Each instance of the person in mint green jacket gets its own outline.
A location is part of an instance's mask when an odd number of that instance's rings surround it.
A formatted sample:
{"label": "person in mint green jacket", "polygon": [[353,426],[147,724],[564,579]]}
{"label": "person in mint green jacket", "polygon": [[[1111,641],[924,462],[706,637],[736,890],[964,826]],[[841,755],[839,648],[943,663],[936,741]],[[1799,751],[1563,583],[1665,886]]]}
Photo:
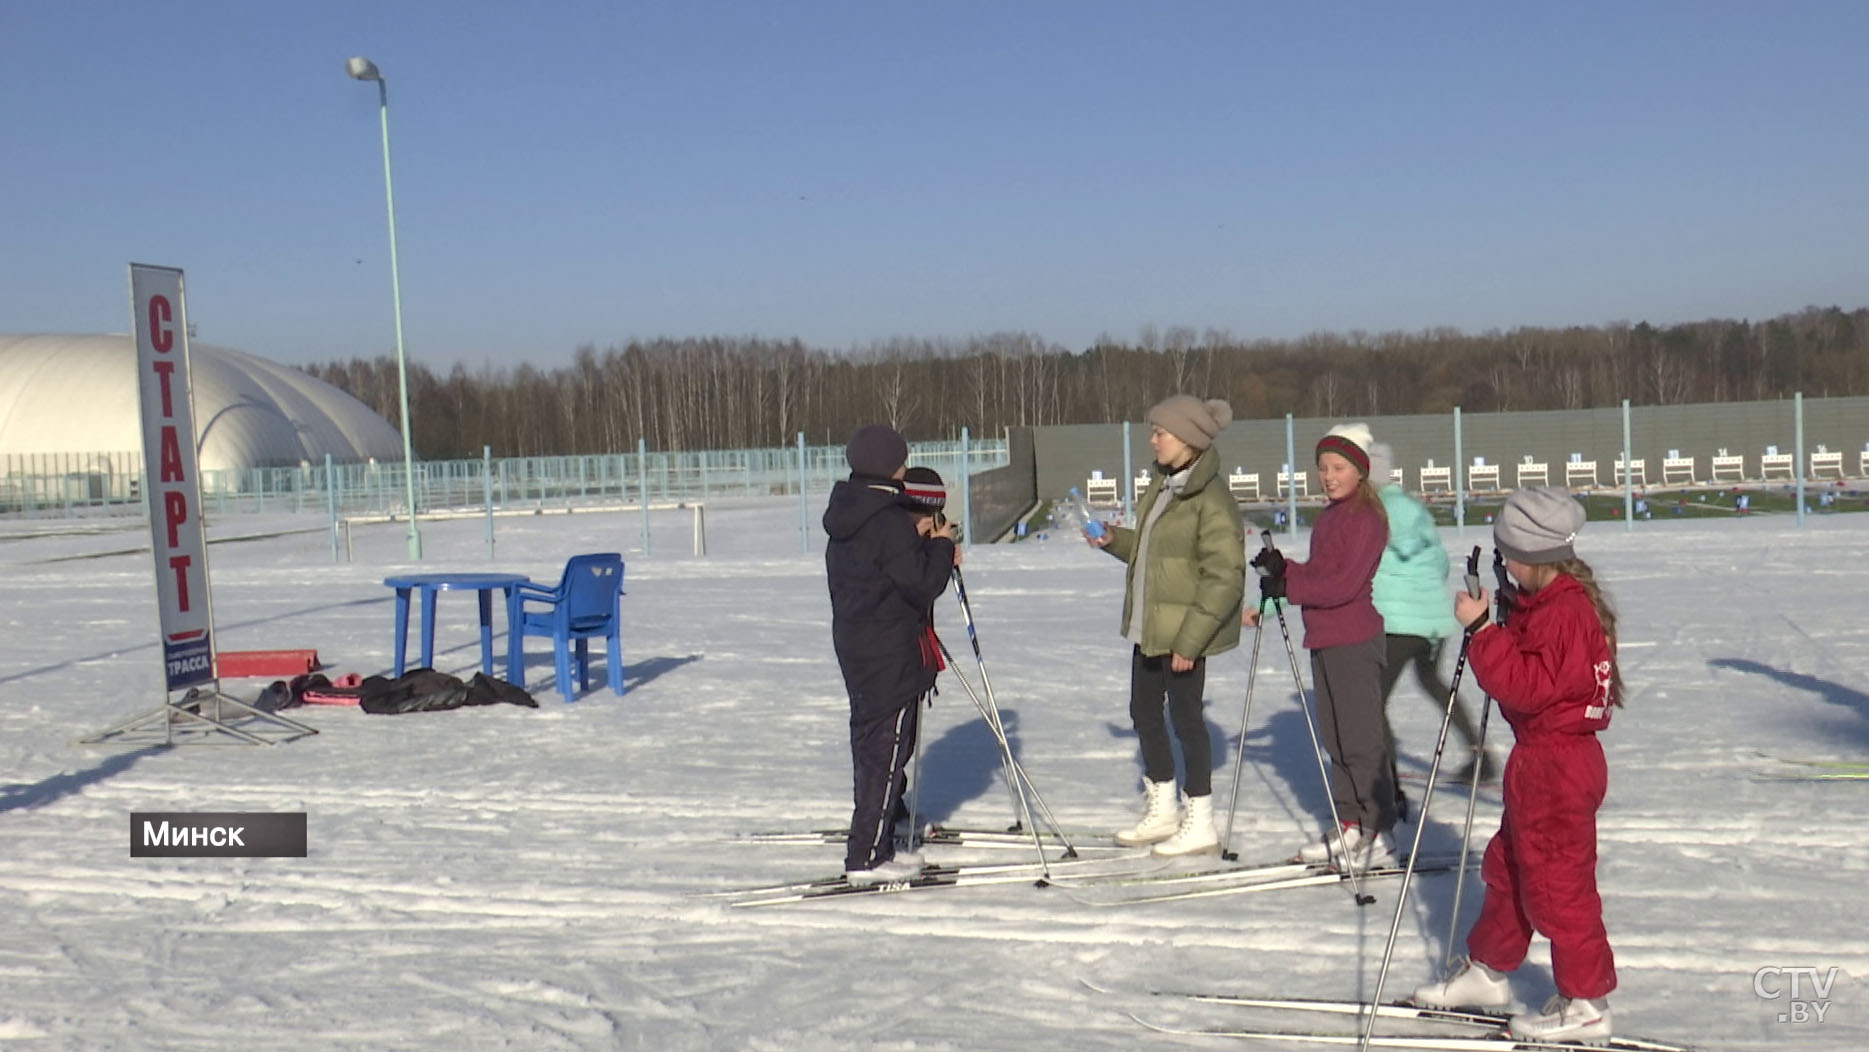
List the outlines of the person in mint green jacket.
{"label": "person in mint green jacket", "polygon": [[[1220,476],[1212,440],[1233,418],[1228,403],[1218,399],[1201,400],[1183,393],[1162,401],[1149,412],[1156,474],[1137,508],[1135,528],[1114,528],[1085,540],[1128,564],[1121,630],[1132,646],[1130,714],[1142,750],[1147,809],[1140,823],[1115,835],[1119,843],[1152,845],[1156,855],[1210,853],[1219,847],[1211,800],[1211,742],[1204,717],[1205,658],[1237,647],[1240,637],[1239,613],[1245,586],[1244,526],[1237,505]],[[1177,797],[1174,755],[1168,735],[1170,722],[1182,748],[1185,808]]]}
{"label": "person in mint green jacket", "polygon": [[[1379,494],[1389,519],[1389,539],[1373,582],[1373,600],[1384,621],[1387,663],[1382,680],[1384,704],[1392,693],[1406,666],[1412,666],[1418,684],[1439,712],[1446,707],[1451,689],[1438,673],[1446,639],[1460,632],[1448,583],[1449,558],[1428,507],[1389,479],[1394,452],[1380,441],[1371,447],[1372,478],[1379,482]],[[1482,777],[1490,779],[1494,772],[1481,753],[1475,722],[1463,702],[1455,700],[1451,723],[1465,744],[1471,760],[1453,776],[1462,782],[1471,780],[1473,762],[1481,763]],[[1406,815],[1406,800],[1397,779],[1398,809]],[[1391,729],[1389,753],[1393,761],[1396,753]]]}

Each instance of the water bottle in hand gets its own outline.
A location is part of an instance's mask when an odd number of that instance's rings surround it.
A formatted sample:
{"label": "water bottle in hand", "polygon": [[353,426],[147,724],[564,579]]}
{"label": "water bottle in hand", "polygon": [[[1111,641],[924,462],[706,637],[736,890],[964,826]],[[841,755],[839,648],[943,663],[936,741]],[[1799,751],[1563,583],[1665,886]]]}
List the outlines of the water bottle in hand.
{"label": "water bottle in hand", "polygon": [[1070,491],[1070,500],[1060,510],[1065,514],[1061,521],[1077,528],[1086,535],[1092,538],[1101,538],[1106,534],[1105,525],[1093,514],[1079,488],[1073,487]]}

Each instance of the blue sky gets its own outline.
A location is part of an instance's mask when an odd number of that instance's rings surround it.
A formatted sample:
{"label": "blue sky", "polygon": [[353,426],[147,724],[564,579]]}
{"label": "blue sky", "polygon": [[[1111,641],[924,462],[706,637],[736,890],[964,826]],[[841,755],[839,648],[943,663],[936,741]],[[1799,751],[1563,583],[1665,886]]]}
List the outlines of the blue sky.
{"label": "blue sky", "polygon": [[393,349],[377,93],[342,72],[348,55],[369,55],[387,74],[408,351],[431,367],[567,363],[575,346],[660,336],[759,335],[842,349],[884,339],[1027,330],[1079,350],[1104,332],[1133,341],[1145,326],[1225,329],[1242,338],[1451,325],[1465,329],[1768,316],[1812,305],[1869,306],[1869,85],[1860,66],[1869,6],[1857,3],[1677,3],[819,2],[416,3],[11,1],[1,6],[0,331],[123,331],[129,260],[183,266],[201,339],[296,363]]}

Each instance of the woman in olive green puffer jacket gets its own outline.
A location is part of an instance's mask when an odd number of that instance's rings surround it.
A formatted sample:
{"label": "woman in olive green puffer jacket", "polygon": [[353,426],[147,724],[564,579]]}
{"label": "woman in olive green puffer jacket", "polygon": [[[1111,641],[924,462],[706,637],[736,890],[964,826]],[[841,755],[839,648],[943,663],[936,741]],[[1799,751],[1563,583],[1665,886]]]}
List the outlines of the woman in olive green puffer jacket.
{"label": "woman in olive green puffer jacket", "polygon": [[[1235,502],[1219,478],[1218,456],[1210,449],[1214,436],[1232,420],[1227,402],[1176,394],[1150,410],[1151,446],[1156,456],[1156,476],[1139,505],[1135,528],[1115,528],[1088,542],[1129,564],[1121,631],[1132,644],[1130,715],[1142,750],[1146,796],[1146,814],[1138,824],[1115,835],[1125,844],[1154,844],[1155,854],[1173,855],[1212,851],[1219,847],[1211,807],[1211,745],[1202,709],[1206,658],[1238,646],[1245,571],[1243,524]],[[1167,734],[1170,722],[1183,749],[1186,807],[1177,798],[1173,751]]]}

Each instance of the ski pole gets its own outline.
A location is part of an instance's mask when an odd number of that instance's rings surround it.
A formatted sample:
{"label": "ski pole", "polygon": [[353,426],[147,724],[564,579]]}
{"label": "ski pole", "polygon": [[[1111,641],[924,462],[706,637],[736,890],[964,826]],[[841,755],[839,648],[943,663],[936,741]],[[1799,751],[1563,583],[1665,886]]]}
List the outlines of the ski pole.
{"label": "ski pole", "polygon": [[[1481,770],[1485,764],[1486,736],[1492,707],[1491,696],[1483,693],[1481,718],[1478,729],[1478,751],[1469,789],[1469,795],[1461,845],[1460,867],[1457,871],[1447,947],[1446,967],[1452,969],[1453,951],[1459,928],[1467,863],[1470,851],[1471,831],[1475,815]],[[1510,613],[1510,583],[1501,552],[1495,547],[1494,557],[1495,593],[1495,622],[1501,626],[1505,625]]]}
{"label": "ski pole", "polygon": [[[974,619],[961,570],[957,565],[952,571],[968,634],[980,673],[985,697],[981,709],[1001,746],[1010,789],[1015,773],[1020,787],[1014,790],[1015,819],[1031,823],[1031,808],[1027,798],[1036,803],[1039,812],[1066,848],[1065,857],[1077,857],[1077,852],[1064,829],[1015,756],[1004,728],[978,640]],[[1035,826],[1032,830],[1035,846],[1038,842],[1039,831]]]}
{"label": "ski pole", "polygon": [[[1433,799],[1436,782],[1442,762],[1453,710],[1458,703],[1458,690],[1465,671],[1472,636],[1469,632],[1464,637],[1454,671],[1423,798],[1417,813],[1415,834],[1404,868],[1403,876],[1367,1016],[1359,1043],[1360,1052],[1368,1051],[1395,945]],[[1478,569],[1481,548],[1476,545],[1468,556],[1465,583],[1469,595],[1477,599],[1481,592]],[[1466,861],[1464,855],[1461,861],[1463,869]]]}
{"label": "ski pole", "polygon": [[952,656],[943,642],[941,647],[957,679],[961,682],[999,746],[1003,773],[1007,783],[1014,810],[1014,825],[1007,831],[1015,832],[1023,828],[1029,830],[1042,868],[1047,863],[1036,822],[1032,818],[1029,805],[1018,788],[1019,776],[1015,768],[1016,761],[1011,756],[1009,742],[995,717],[967,678],[953,663]]}
{"label": "ski pole", "polygon": [[1247,727],[1254,694],[1254,685],[1263,634],[1263,615],[1267,599],[1262,596],[1259,602],[1259,617],[1256,621],[1254,639],[1242,714],[1225,835],[1221,838],[1220,849],[1221,858],[1228,861],[1237,861],[1238,854],[1228,849],[1233,829],[1244,762]]}
{"label": "ski pole", "polygon": [[[1037,805],[1041,816],[1064,845],[1067,857],[1076,857],[1077,853],[1060,823],[1014,754],[1002,722],[996,700],[979,646],[970,601],[966,594],[963,575],[957,566],[953,572],[969,635],[981,676],[985,699],[980,707],[1002,748],[1004,760],[1011,774],[1016,774],[1020,788],[1014,806],[1022,813],[1024,822],[1031,823],[1030,805],[1026,803],[1025,794]],[[972,690],[966,679],[957,673],[957,677]],[[1039,831],[1035,828],[1033,832],[1036,838]],[[947,653],[944,642],[941,649]]]}
{"label": "ski pole", "polygon": [[1482,712],[1478,727],[1479,758],[1475,762],[1475,768],[1471,778],[1461,845],[1460,866],[1457,872],[1452,907],[1446,957],[1446,969],[1453,968],[1454,950],[1459,930],[1466,872],[1470,851],[1471,830],[1474,822],[1481,772],[1479,768],[1483,766],[1489,717],[1493,707],[1490,695],[1482,694]]}
{"label": "ski pole", "polygon": [[[1048,879],[1050,875],[1037,823],[1033,818],[1024,794],[1029,792],[1032,799],[1037,801],[1040,811],[1065,848],[1062,858],[1077,858],[1078,853],[1022,767],[1012,753],[1010,743],[989,712],[987,703],[975,690],[971,682],[955,667],[954,672],[992,730],[1000,748],[1002,764],[1009,784],[1015,784],[1021,788],[1015,790],[1015,803],[1022,809],[1025,819],[1024,826],[1029,829],[1039,858],[1044,877]],[[954,660],[943,642],[940,647],[952,666]]]}
{"label": "ski pole", "polygon": [[908,797],[908,805],[910,836],[909,850],[914,850],[922,837],[920,822],[919,799],[922,783],[923,757],[925,742],[925,729],[922,725],[922,714],[919,707],[924,700],[932,705],[932,692],[917,701],[916,737],[917,741],[913,759],[913,769]]}
{"label": "ski pole", "polygon": [[[963,575],[959,567],[955,566],[952,571],[956,597],[962,609],[964,623],[982,680],[983,687],[989,702],[994,699],[977,635],[969,598],[966,592]],[[1009,791],[1012,795],[1014,825],[1008,830],[1015,833],[1029,817],[1014,785],[1009,770],[1007,779]],[[995,701],[990,707],[983,706],[982,711],[995,735],[1004,742],[1006,738]]]}
{"label": "ski pole", "polygon": [[[1332,828],[1326,835],[1326,846],[1331,845],[1330,837],[1335,836],[1338,848],[1344,847],[1344,831],[1340,813],[1337,807],[1328,771],[1325,766],[1317,725],[1307,701],[1303,678],[1284,612],[1284,601],[1274,597],[1271,602],[1277,618],[1300,699],[1300,708],[1305,717],[1325,794],[1331,812]],[[1363,892],[1361,876],[1352,860],[1346,857],[1341,860],[1352,885],[1354,899],[1359,906],[1375,902],[1374,897]],[[1267,548],[1277,550],[1270,531],[1262,531],[1262,543]],[[1335,855],[1337,850],[1331,849],[1330,854]]]}

